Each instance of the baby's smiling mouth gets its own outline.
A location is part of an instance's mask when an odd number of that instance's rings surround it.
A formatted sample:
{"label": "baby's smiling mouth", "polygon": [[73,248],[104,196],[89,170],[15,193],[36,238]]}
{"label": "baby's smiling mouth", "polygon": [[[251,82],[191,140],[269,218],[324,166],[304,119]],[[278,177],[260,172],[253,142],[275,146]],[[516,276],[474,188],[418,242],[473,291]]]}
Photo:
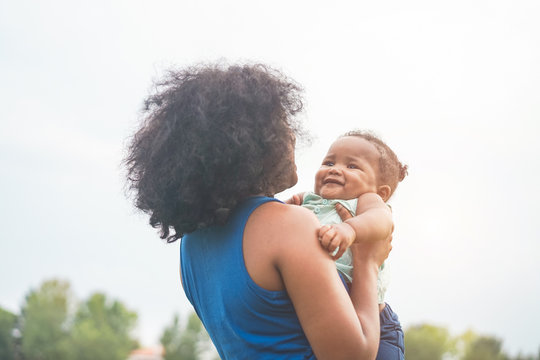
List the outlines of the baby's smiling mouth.
{"label": "baby's smiling mouth", "polygon": [[324,178],[323,184],[332,184],[343,185],[342,182],[335,178],[326,178],[325,180]]}

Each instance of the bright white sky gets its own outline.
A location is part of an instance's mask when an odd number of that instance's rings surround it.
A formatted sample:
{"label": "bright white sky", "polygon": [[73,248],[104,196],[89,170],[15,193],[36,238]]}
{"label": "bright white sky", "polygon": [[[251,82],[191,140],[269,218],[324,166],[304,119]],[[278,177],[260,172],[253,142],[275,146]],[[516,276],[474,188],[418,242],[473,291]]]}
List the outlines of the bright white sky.
{"label": "bright white sky", "polygon": [[311,189],[314,174],[328,146],[337,135],[353,128],[372,129],[382,136],[411,170],[392,200],[396,226],[393,251],[388,263],[393,274],[388,299],[406,326],[424,321],[449,327],[455,335],[470,327],[477,332],[501,337],[508,352],[536,352],[540,344],[540,229],[536,223],[540,213],[540,141],[540,1],[429,1],[335,2],[299,1],[116,1],[20,0],[0,2],[0,219],[0,306],[17,312],[26,292],[52,276],[70,280],[79,299],[102,290],[140,312],[138,335],[144,344],[153,345],[175,312],[187,313],[189,307],[178,282],[178,243],[165,245],[124,197],[122,173],[119,165],[125,141],[134,129],[142,101],[154,79],[168,66],[220,59],[259,61],[279,68],[305,86],[306,125],[315,138],[313,145],[296,152],[300,182],[292,191]]}

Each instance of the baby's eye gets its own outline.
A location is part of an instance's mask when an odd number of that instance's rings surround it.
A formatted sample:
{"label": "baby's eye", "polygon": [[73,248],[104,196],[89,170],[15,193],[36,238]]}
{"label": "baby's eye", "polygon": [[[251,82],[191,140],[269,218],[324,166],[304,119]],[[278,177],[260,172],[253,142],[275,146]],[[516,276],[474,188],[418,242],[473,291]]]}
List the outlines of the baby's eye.
{"label": "baby's eye", "polygon": [[360,168],[356,165],[354,164],[350,164],[349,163],[348,168],[353,169],[358,169]]}
{"label": "baby's eye", "polygon": [[321,165],[328,166],[334,166],[334,162],[330,161],[326,161]]}

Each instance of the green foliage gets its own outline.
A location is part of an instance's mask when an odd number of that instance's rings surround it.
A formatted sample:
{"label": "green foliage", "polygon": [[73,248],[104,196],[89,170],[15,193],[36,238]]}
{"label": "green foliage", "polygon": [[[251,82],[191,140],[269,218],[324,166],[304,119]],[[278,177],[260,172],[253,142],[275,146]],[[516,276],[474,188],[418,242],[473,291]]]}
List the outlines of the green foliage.
{"label": "green foliage", "polygon": [[464,355],[468,350],[473,342],[477,339],[479,335],[476,334],[473,330],[469,329],[462,334],[457,337],[456,340],[456,345],[460,358],[463,358]]}
{"label": "green foliage", "polygon": [[131,332],[136,324],[137,314],[129,310],[120,301],[109,301],[104,294],[97,293],[90,296],[88,300],[80,305],[74,317],[75,306],[69,283],[57,280],[44,281],[38,290],[32,291],[28,294],[21,313],[22,333],[22,354],[25,360],[126,360],[131,350],[138,346],[137,342],[131,337]]}
{"label": "green foliage", "polygon": [[69,335],[70,308],[72,304],[72,299],[69,282],[54,280],[43,282],[39,289],[30,291],[26,298],[21,312],[22,324],[22,352],[26,360],[63,360],[74,359],[70,352]]}
{"label": "green foliage", "polygon": [[514,358],[511,360],[540,360],[540,350],[537,356],[531,355],[525,355],[521,354],[521,352]]}
{"label": "green foliage", "polygon": [[405,351],[406,359],[419,360],[438,360],[442,359],[465,360],[540,360],[540,348],[537,356],[519,354],[515,357],[509,357],[502,349],[502,341],[496,337],[485,335],[480,335],[471,330],[468,330],[456,337],[450,336],[446,328],[435,326],[428,324],[420,324],[409,327],[405,332]]}
{"label": "green foliage", "polygon": [[486,336],[480,336],[473,341],[467,349],[463,358],[463,360],[506,360],[510,359],[502,352],[502,341],[494,337]]}
{"label": "green foliage", "polygon": [[105,295],[100,293],[95,293],[85,303],[81,304],[75,318],[72,330],[72,344],[78,360],[123,360],[127,358],[131,350],[137,347],[137,342],[131,338],[130,334],[136,324],[137,316],[135,312],[130,311],[121,303],[117,301],[108,301]]}
{"label": "green foliage", "polygon": [[12,333],[16,325],[17,316],[6,310],[0,307],[0,359],[5,360],[11,360],[15,359],[15,346]]}
{"label": "green foliage", "polygon": [[209,345],[209,338],[201,322],[195,313],[192,313],[189,318],[185,328],[181,329],[178,315],[175,316],[171,325],[165,328],[161,338],[161,342],[165,350],[164,360],[198,360],[202,351]]}
{"label": "green foliage", "polygon": [[441,360],[445,354],[450,354],[455,352],[455,344],[447,329],[442,327],[426,324],[422,324],[420,325],[415,325],[408,328],[405,333],[405,355],[407,359],[424,360]]}

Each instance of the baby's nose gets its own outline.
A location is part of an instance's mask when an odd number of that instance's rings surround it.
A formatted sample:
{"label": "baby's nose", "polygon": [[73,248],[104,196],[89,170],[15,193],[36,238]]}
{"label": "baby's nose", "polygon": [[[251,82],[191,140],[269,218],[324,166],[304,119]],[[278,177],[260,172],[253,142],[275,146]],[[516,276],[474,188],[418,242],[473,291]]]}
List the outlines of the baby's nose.
{"label": "baby's nose", "polygon": [[333,166],[335,167],[331,167],[329,171],[330,174],[341,174],[341,169],[339,167]]}

